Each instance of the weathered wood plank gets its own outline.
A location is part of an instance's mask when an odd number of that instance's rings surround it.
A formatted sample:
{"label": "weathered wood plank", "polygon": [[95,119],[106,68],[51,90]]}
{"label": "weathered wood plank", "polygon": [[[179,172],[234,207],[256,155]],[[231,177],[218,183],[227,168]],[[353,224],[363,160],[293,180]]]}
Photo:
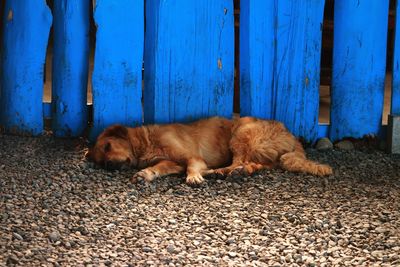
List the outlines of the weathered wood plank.
{"label": "weathered wood plank", "polygon": [[143,0],[97,0],[95,5],[94,16],[97,26],[95,59],[93,77],[93,113],[94,119],[91,134],[92,138],[96,137],[105,127],[117,123],[132,126],[141,124],[142,120],[142,107],[141,103],[142,89],[142,69],[144,34],[144,5]]}
{"label": "weathered wood plank", "polygon": [[78,136],[82,135],[87,126],[87,95],[88,69],[89,43],[89,16],[90,0],[55,0],[53,10],[54,18],[53,37],[54,35],[53,54],[52,107],[53,111],[52,128],[55,136]]}
{"label": "weathered wood plank", "polygon": [[260,1],[241,1],[241,8],[241,62],[241,114],[273,119],[281,121],[297,136],[303,137],[309,141],[314,141],[318,135],[319,87],[321,39],[321,27],[323,19],[324,0],[278,1]]}
{"label": "weathered wood plank", "polygon": [[234,36],[233,1],[227,0],[206,0],[198,1],[176,0],[146,0],[146,30],[145,69],[144,115],[146,123],[162,123],[180,121],[189,121],[199,118],[217,115],[228,117],[232,117],[233,101],[234,52]]}
{"label": "weathered wood plank", "polygon": [[275,40],[276,5],[275,1],[267,1],[260,0],[256,1],[241,1],[240,12],[240,114],[243,116],[254,116],[260,118],[270,119],[273,118],[273,92],[274,56],[276,51]]}
{"label": "weathered wood plank", "polygon": [[5,11],[2,19],[3,29],[3,35],[1,43],[1,72],[0,123],[7,132],[36,135],[41,134],[43,130],[43,106],[42,102],[43,92],[43,70],[50,26],[52,22],[52,17],[49,9],[44,1],[28,0],[7,0],[5,6]]}
{"label": "weathered wood plank", "polygon": [[388,133],[387,140],[388,148],[387,150],[391,153],[400,154],[400,125],[399,121],[400,117],[400,6],[399,1],[396,1],[396,15],[395,19],[394,42],[394,46],[392,66],[392,84],[391,107],[390,112],[388,120]]}
{"label": "weathered wood plank", "polygon": [[396,15],[394,39],[394,44],[392,72],[392,88],[391,105],[391,109],[390,113],[394,116],[400,116],[400,5],[399,1],[396,1]]}
{"label": "weathered wood plank", "polygon": [[330,136],[333,141],[347,137],[359,138],[367,134],[378,134],[381,127],[383,104],[386,57],[386,48],[389,1],[366,0],[362,1],[354,0],[335,0],[333,64],[332,84],[331,125]]}

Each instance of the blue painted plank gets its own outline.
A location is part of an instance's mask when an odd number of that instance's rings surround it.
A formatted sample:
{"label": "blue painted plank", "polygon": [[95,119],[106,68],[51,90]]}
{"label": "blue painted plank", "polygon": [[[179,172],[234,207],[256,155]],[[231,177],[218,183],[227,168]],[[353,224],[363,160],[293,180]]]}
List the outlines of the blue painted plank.
{"label": "blue painted plank", "polygon": [[300,136],[309,141],[315,141],[318,135],[319,86],[321,38],[324,4],[325,0],[273,1],[241,1],[241,55],[240,59],[241,85],[241,115],[249,115],[264,118],[275,119],[283,122],[296,136]]}
{"label": "blue painted plank", "polygon": [[176,0],[146,0],[146,31],[145,68],[144,114],[146,123],[163,123],[179,121],[191,121],[199,118],[217,115],[228,117],[232,117],[233,107],[234,50],[234,37],[233,0],[206,0],[198,1]]}
{"label": "blue painted plank", "polygon": [[325,137],[329,137],[329,131],[330,125],[328,124],[319,124],[318,127],[318,134],[317,139],[319,139]]}
{"label": "blue painted plank", "polygon": [[2,18],[3,30],[3,37],[1,41],[1,60],[0,123],[7,132],[24,134],[37,135],[42,133],[43,129],[43,112],[42,108],[43,86],[43,70],[50,26],[52,22],[52,17],[49,9],[44,1],[28,0],[7,0],[5,6],[4,18]]}
{"label": "blue painted plank", "polygon": [[252,116],[260,118],[269,119],[273,119],[273,87],[274,57],[276,50],[275,41],[276,1],[267,1],[259,0],[257,1],[241,1],[240,4],[240,114],[243,116]]}
{"label": "blue painted plank", "polygon": [[391,105],[391,109],[390,114],[396,116],[400,116],[400,1],[396,1],[396,17],[394,39],[394,45],[392,75],[392,88]]}
{"label": "blue painted plank", "polygon": [[43,102],[43,118],[46,119],[51,119],[53,114],[52,113],[52,103],[50,102]]}
{"label": "blue painted plank", "polygon": [[142,107],[141,103],[142,89],[142,70],[143,54],[144,32],[144,4],[143,0],[97,0],[94,12],[94,18],[97,26],[95,59],[93,77],[93,109],[94,115],[93,128],[90,134],[93,140],[106,126],[117,123],[132,126],[141,124],[142,120]]}
{"label": "blue painted plank", "polygon": [[389,0],[366,0],[362,1],[356,0],[335,0],[333,64],[332,84],[331,125],[330,136],[333,141],[347,137],[360,138],[367,134],[378,134],[381,126],[383,107],[384,87],[386,60],[387,27],[388,21]]}
{"label": "blue painted plank", "polygon": [[54,135],[62,137],[71,136],[78,136],[82,135],[87,126],[87,93],[88,71],[89,41],[89,16],[90,0],[55,0],[53,9],[54,19],[53,34],[54,38],[53,51],[52,100],[52,107],[53,113],[52,127]]}

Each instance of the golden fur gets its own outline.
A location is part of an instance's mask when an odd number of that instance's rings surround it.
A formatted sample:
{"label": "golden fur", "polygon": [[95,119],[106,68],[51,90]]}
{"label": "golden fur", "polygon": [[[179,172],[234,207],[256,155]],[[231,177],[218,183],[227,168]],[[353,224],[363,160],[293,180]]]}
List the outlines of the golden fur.
{"label": "golden fur", "polygon": [[250,117],[244,117],[235,121],[232,131],[232,136],[230,142],[230,149],[233,155],[232,164],[227,167],[214,170],[214,172],[226,175],[230,174],[234,171],[241,171],[250,174],[261,169],[271,169],[277,167],[294,172],[301,172],[321,176],[333,174],[330,166],[317,163],[306,159],[305,152],[301,144],[285,127],[282,123],[275,121],[262,120]]}
{"label": "golden fur", "polygon": [[186,182],[190,184],[201,184],[204,180],[203,175],[214,173],[228,175],[235,171],[243,172],[250,174],[261,169],[280,167],[288,171],[309,173],[315,175],[328,175],[333,172],[330,167],[306,159],[304,150],[300,142],[279,122],[262,120],[250,117],[245,117],[232,121],[222,118],[214,117],[189,124],[152,125],[133,128],[128,128],[118,125],[107,128],[98,138],[94,147],[88,151],[86,157],[109,169],[119,168],[124,166],[137,168],[141,170],[133,176],[132,181],[136,181],[142,179],[150,183],[154,178],[172,174],[179,174],[186,171]]}
{"label": "golden fur", "polygon": [[141,179],[149,182],[155,178],[171,174],[178,174],[186,171],[187,176],[186,181],[190,184],[199,184],[204,181],[203,176],[205,171],[209,170],[209,168],[216,168],[228,165],[231,160],[231,153],[229,149],[229,142],[231,134],[232,121],[222,118],[215,117],[208,119],[202,120],[189,124],[152,125],[133,128],[127,128],[118,125],[107,128],[98,138],[95,147],[89,150],[87,156],[98,164],[102,164],[107,168],[119,167],[123,165],[128,165],[136,168],[141,169],[132,179],[134,181]]}

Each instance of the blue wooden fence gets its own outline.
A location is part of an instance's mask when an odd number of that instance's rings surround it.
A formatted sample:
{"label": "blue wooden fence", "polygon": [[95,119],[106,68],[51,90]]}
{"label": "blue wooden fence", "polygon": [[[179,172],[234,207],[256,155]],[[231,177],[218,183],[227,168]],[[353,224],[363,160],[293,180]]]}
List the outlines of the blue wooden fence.
{"label": "blue wooden fence", "polygon": [[[366,134],[377,134],[383,129],[381,124],[385,75],[389,0],[335,0],[331,125],[318,125],[321,43],[324,0],[241,0],[240,7],[240,81],[241,114],[283,121],[291,131],[309,141],[313,141],[322,136],[330,136],[334,141],[346,137],[361,137]],[[216,115],[231,117],[233,111],[234,49],[234,16],[233,0],[96,0],[94,8],[94,20],[96,24],[96,42],[93,77],[93,124],[91,130],[92,138],[110,124],[139,125],[143,123],[162,123],[191,120]],[[53,10],[53,92],[51,109],[42,105],[43,83],[43,68],[52,16],[44,0],[7,0],[1,22],[2,31],[0,54],[0,125],[7,132],[37,135],[43,133],[43,115],[51,116],[53,132],[57,136],[81,136],[88,124],[86,97],[88,71],[89,43],[88,37],[90,0],[55,0]],[[393,72],[392,114],[400,115],[399,37],[400,32],[396,30]]]}
{"label": "blue wooden fence", "polygon": [[233,0],[207,0],[197,1],[177,0],[173,1],[157,0],[147,0],[146,5],[146,44],[144,66],[145,77],[144,104],[145,123],[152,123],[157,122],[162,123],[180,121],[189,121],[199,118],[216,115],[231,117],[233,104],[234,47]]}
{"label": "blue wooden fence", "polygon": [[52,17],[49,10],[44,1],[30,0],[16,0],[14,1],[6,1],[4,13],[2,20],[3,34],[1,41],[1,64],[0,71],[1,75],[0,110],[0,124],[9,132],[36,135],[42,133],[43,129],[42,101],[43,89],[43,66],[45,58],[49,30],[52,22]]}
{"label": "blue wooden fence", "polygon": [[241,44],[241,54],[240,58],[241,66],[241,114],[283,121],[293,133],[309,140],[316,140],[318,133],[319,85],[321,38],[321,25],[323,21],[324,0],[271,1],[255,0],[251,1],[241,1],[241,34],[240,38]]}
{"label": "blue wooden fence", "polygon": [[52,118],[52,125],[53,131],[56,136],[77,136],[82,135],[87,125],[87,92],[88,72],[89,38],[89,10],[90,4],[89,0],[60,0],[54,2],[54,19],[53,23],[54,31],[53,57],[52,104],[53,115]]}

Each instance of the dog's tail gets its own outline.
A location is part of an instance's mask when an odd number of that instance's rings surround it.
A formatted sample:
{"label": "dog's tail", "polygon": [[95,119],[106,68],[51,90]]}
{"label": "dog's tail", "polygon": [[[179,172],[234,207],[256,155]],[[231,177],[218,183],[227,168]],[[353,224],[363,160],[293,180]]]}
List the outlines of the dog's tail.
{"label": "dog's tail", "polygon": [[305,155],[304,150],[300,142],[296,142],[295,151],[283,154],[280,158],[280,165],[283,169],[294,172],[299,172],[308,173],[313,175],[322,176],[331,175],[333,172],[331,167],[327,165],[318,163],[307,159]]}

